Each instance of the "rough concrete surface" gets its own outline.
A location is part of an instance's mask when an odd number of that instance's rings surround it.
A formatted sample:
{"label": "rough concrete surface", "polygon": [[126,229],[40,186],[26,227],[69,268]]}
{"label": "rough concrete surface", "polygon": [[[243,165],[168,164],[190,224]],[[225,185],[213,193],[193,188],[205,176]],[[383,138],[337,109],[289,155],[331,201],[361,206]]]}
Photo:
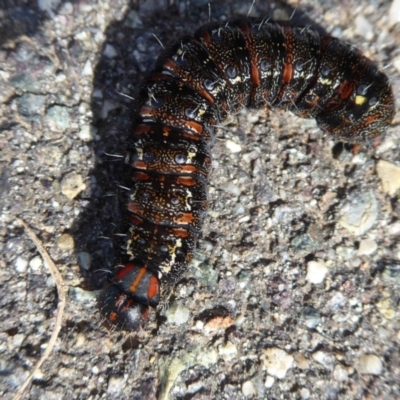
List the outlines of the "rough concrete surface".
{"label": "rough concrete surface", "polygon": [[[111,239],[119,223],[118,184],[124,180],[119,160],[106,154],[120,154],[129,129],[134,88],[162,51],[159,41],[166,47],[209,20],[208,0],[144,1],[112,0],[40,1],[0,1],[0,241],[1,245],[0,270],[0,398],[11,399],[44,351],[53,328],[58,299],[56,287],[38,252],[15,217],[20,216],[34,229],[60,270],[69,294],[63,325],[55,348],[22,398],[27,399],[385,399],[400,399],[400,226],[399,213],[400,119],[398,113],[378,148],[363,148],[357,153],[321,133],[313,120],[302,120],[284,111],[242,112],[230,118],[220,130],[213,151],[213,171],[209,187],[211,207],[193,263],[175,289],[164,311],[152,314],[149,324],[140,333],[111,332],[103,326],[96,304],[96,293],[106,282],[116,258]],[[315,1],[256,1],[251,16],[291,19],[352,42],[387,71],[397,97],[400,92],[400,30],[398,1],[323,0]],[[211,20],[225,20],[248,13],[251,1],[210,1]]]}

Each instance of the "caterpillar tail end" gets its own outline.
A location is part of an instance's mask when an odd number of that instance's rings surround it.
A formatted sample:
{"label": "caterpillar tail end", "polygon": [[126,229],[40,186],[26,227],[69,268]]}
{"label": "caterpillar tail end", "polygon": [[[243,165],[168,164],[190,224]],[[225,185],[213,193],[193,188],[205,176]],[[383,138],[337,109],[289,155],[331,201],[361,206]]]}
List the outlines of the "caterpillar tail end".
{"label": "caterpillar tail end", "polygon": [[126,264],[116,273],[117,281],[101,292],[98,301],[101,314],[105,320],[108,327],[121,329],[127,331],[137,331],[146,324],[150,310],[150,306],[154,308],[158,305],[159,299],[160,284],[158,278],[143,266],[140,267],[134,264]]}

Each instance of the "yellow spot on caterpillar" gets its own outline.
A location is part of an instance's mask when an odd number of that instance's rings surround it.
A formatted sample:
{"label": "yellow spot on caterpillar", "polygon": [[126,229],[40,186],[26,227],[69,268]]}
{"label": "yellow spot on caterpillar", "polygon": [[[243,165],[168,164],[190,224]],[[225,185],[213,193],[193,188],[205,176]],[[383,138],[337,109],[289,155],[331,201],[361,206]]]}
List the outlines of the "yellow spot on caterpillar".
{"label": "yellow spot on caterpillar", "polygon": [[360,106],[364,104],[365,103],[367,99],[366,97],[361,95],[357,95],[354,100],[355,104]]}
{"label": "yellow spot on caterpillar", "polygon": [[320,82],[325,85],[330,85],[332,84],[332,80],[331,80],[327,78],[323,78],[319,80],[321,81]]}

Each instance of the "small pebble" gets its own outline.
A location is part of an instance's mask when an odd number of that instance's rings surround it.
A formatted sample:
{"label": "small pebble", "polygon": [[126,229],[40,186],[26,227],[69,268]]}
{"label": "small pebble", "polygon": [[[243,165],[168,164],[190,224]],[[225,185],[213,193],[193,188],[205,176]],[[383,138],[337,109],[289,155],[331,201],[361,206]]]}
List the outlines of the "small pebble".
{"label": "small pebble", "polygon": [[295,360],[298,368],[303,369],[307,369],[309,368],[309,364],[308,360],[301,354],[299,353],[295,355]]}
{"label": "small pebble", "polygon": [[353,234],[359,236],[367,232],[375,223],[378,217],[379,208],[377,199],[372,191],[360,193],[352,193],[347,200],[347,201],[340,211],[341,216],[337,223]]}
{"label": "small pebble", "polygon": [[38,272],[42,267],[43,263],[42,259],[40,256],[36,256],[30,260],[29,265],[30,269],[34,272]]}
{"label": "small pebble", "polygon": [[78,137],[83,141],[86,142],[92,141],[95,133],[95,128],[90,125],[83,125],[78,133]]}
{"label": "small pebble", "polygon": [[398,72],[400,72],[400,56],[398,56],[394,58],[393,61],[393,65],[397,71]]}
{"label": "small pebble", "polygon": [[346,369],[341,365],[337,364],[339,365],[336,365],[333,372],[333,376],[335,380],[342,382],[347,381],[348,377],[348,373]]}
{"label": "small pebble", "polygon": [[304,311],[303,312],[303,317],[305,325],[310,329],[315,329],[321,322],[321,315],[319,311],[311,307],[305,307]]}
{"label": "small pebble", "polygon": [[75,370],[71,368],[61,367],[58,371],[58,375],[62,378],[71,378],[74,374],[74,372]]}
{"label": "small pebble", "polygon": [[239,196],[241,192],[240,188],[238,186],[231,182],[227,182],[227,183],[221,185],[221,189],[236,196]]}
{"label": "small pebble", "polygon": [[106,57],[110,59],[115,58],[118,54],[114,46],[110,44],[106,44],[103,51],[103,55]]}
{"label": "small pebble", "polygon": [[22,344],[25,338],[25,335],[21,334],[17,334],[13,336],[13,343],[14,347],[15,347],[19,348]]}
{"label": "small pebble", "polygon": [[60,249],[64,251],[72,251],[74,248],[74,241],[73,237],[69,234],[65,233],[60,236],[57,241],[57,244]]}
{"label": "small pebble", "polygon": [[392,224],[389,225],[386,230],[387,234],[391,236],[395,236],[399,234],[400,234],[400,221],[397,221]]}
{"label": "small pebble", "polygon": [[242,392],[245,397],[251,397],[256,395],[257,393],[253,384],[252,381],[247,381],[242,384]]}
{"label": "small pebble", "polygon": [[77,255],[77,257],[78,263],[81,268],[85,270],[89,270],[91,265],[92,259],[92,255],[86,252],[79,252]]}
{"label": "small pebble", "polygon": [[31,94],[33,93],[25,93],[17,100],[18,104],[18,109],[21,115],[25,116],[25,117],[29,118],[41,113],[44,107],[46,96]]}
{"label": "small pebble", "polygon": [[393,197],[400,188],[400,167],[396,165],[386,161],[380,160],[377,165],[376,170],[377,168],[377,173],[382,183],[382,191]]}
{"label": "small pebble", "polygon": [[82,333],[78,333],[76,336],[75,346],[79,348],[84,346],[86,342],[86,335]]}
{"label": "small pebble", "polygon": [[197,355],[196,355],[192,361],[191,360],[192,365],[199,364],[204,365],[202,366],[208,367],[217,363],[218,359],[218,353],[213,349],[206,351],[205,349],[201,348],[202,349],[197,349],[198,351]]}
{"label": "small pebble", "polygon": [[189,319],[190,314],[188,309],[179,304],[178,305],[174,304],[167,309],[166,314],[166,315],[168,322],[173,324],[180,325],[185,324]]}
{"label": "small pebble", "polygon": [[388,14],[389,16],[389,26],[392,26],[399,22],[400,22],[400,0],[392,0],[392,3]]}
{"label": "small pebble", "polygon": [[380,313],[385,319],[390,320],[394,318],[396,314],[396,312],[391,305],[391,301],[388,297],[388,299],[384,299],[376,304],[377,307]]}
{"label": "small pebble", "polygon": [[216,316],[208,321],[204,326],[204,330],[209,333],[214,332],[220,330],[224,330],[233,325],[236,322],[229,316],[224,317],[220,316]]}
{"label": "small pebble", "polygon": [[80,303],[97,301],[97,293],[96,291],[92,291],[84,290],[78,287],[71,287],[69,290],[69,297],[74,301]]}
{"label": "small pebble", "polygon": [[225,345],[221,346],[218,347],[218,351],[221,357],[228,360],[233,359],[236,355],[238,353],[237,346],[232,343],[229,340]]}
{"label": "small pebble", "polygon": [[86,185],[81,175],[73,172],[74,173],[67,174],[63,179],[61,183],[61,191],[65,196],[71,200],[73,199],[80,193],[86,189]]}
{"label": "small pebble", "polygon": [[245,209],[243,205],[241,203],[237,203],[239,204],[236,204],[233,210],[233,214],[236,215],[241,215],[245,213]]}
{"label": "small pebble", "polygon": [[28,261],[24,258],[19,256],[16,260],[15,263],[15,268],[18,273],[25,273],[27,269],[28,265]]}
{"label": "small pebble", "polygon": [[51,18],[55,18],[55,14],[54,12],[59,6],[61,1],[59,0],[38,0],[38,6],[42,11],[46,11],[49,15]]}
{"label": "small pebble", "polygon": [[49,107],[47,111],[46,110],[46,115],[48,119],[51,123],[52,124],[52,128],[57,130],[62,131],[66,130],[69,126],[70,124],[70,120],[69,111],[67,107],[55,105],[50,107]]}
{"label": "small pebble", "polygon": [[51,287],[55,286],[55,282],[53,277],[52,275],[48,275],[47,279],[46,280],[46,286]]}
{"label": "small pebble", "polygon": [[268,375],[265,382],[265,387],[267,388],[271,388],[275,382],[275,378],[272,378],[274,377]]}
{"label": "small pebble", "polygon": [[335,359],[333,355],[324,351],[318,351],[312,354],[312,356],[314,360],[329,370],[333,370],[334,365],[335,363]]}
{"label": "small pebble", "polygon": [[187,392],[190,393],[194,393],[192,394],[199,392],[204,386],[202,382],[200,381],[196,381],[187,385]]}
{"label": "small pebble", "polygon": [[87,60],[83,68],[82,72],[82,76],[93,76],[93,69],[92,64],[90,60]]}
{"label": "small pebble", "polygon": [[72,165],[78,165],[80,160],[80,154],[79,152],[75,150],[71,150],[68,154],[69,163]]}
{"label": "small pebble", "polygon": [[328,273],[328,269],[322,261],[310,261],[307,265],[307,273],[306,280],[311,283],[316,284],[322,283],[325,278],[326,274]]}
{"label": "small pebble", "polygon": [[270,348],[264,350],[264,364],[267,370],[267,373],[279,379],[283,379],[289,369],[293,367],[294,358],[288,354],[284,351],[278,348]]}
{"label": "small pebble", "polygon": [[226,148],[232,153],[237,153],[241,151],[242,150],[242,146],[231,140],[227,140],[225,143]]}
{"label": "small pebble", "polygon": [[307,400],[310,398],[310,393],[309,389],[305,388],[302,388],[300,391],[300,395],[302,399]]}
{"label": "small pebble", "polygon": [[370,255],[374,253],[377,250],[378,246],[376,242],[374,240],[370,239],[363,239],[365,240],[361,240],[359,246],[357,253],[359,256],[364,255]]}
{"label": "small pebble", "polygon": [[395,263],[391,264],[393,263],[388,262],[387,266],[386,264],[382,273],[382,277],[386,280],[390,280],[396,282],[397,284],[400,283],[400,264],[399,262]]}
{"label": "small pebble", "polygon": [[382,360],[381,362],[380,358],[375,355],[371,354],[365,354],[361,356],[360,355],[358,370],[360,374],[364,374],[379,375],[382,373],[383,367]]}
{"label": "small pebble", "polygon": [[345,246],[338,246],[336,249],[336,254],[340,257],[345,260],[350,260],[354,256],[355,250],[353,247]]}
{"label": "small pebble", "polygon": [[125,386],[125,377],[121,375],[113,375],[109,378],[108,382],[107,393],[113,395],[118,394],[122,392]]}
{"label": "small pebble", "polygon": [[344,295],[340,292],[333,292],[332,295],[331,299],[328,301],[327,306],[332,312],[336,312],[342,309],[346,304],[347,300]]}

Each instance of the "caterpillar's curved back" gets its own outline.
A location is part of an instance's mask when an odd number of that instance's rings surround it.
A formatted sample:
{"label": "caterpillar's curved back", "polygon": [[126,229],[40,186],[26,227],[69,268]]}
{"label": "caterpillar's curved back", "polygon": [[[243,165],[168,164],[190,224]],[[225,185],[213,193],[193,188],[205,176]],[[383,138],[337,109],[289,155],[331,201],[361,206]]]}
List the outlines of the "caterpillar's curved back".
{"label": "caterpillar's curved back", "polygon": [[154,70],[139,86],[136,96],[135,122],[127,141],[125,162],[131,167],[130,172],[135,183],[127,206],[130,212],[130,224],[125,263],[117,268],[111,286],[103,291],[99,299],[101,311],[109,323],[127,330],[135,330],[146,321],[150,307],[156,307],[160,300],[160,290],[176,281],[190,262],[208,205],[207,186],[211,162],[210,145],[215,135],[215,127],[229,115],[244,107],[249,108],[276,107],[286,109],[304,118],[315,118],[320,128],[340,139],[351,142],[374,138],[381,134],[392,120],[394,113],[394,99],[388,79],[372,62],[353,47],[334,37],[320,35],[311,29],[299,27],[286,23],[265,22],[243,19],[221,24],[208,24],[202,27],[192,36],[185,37],[161,55]]}

